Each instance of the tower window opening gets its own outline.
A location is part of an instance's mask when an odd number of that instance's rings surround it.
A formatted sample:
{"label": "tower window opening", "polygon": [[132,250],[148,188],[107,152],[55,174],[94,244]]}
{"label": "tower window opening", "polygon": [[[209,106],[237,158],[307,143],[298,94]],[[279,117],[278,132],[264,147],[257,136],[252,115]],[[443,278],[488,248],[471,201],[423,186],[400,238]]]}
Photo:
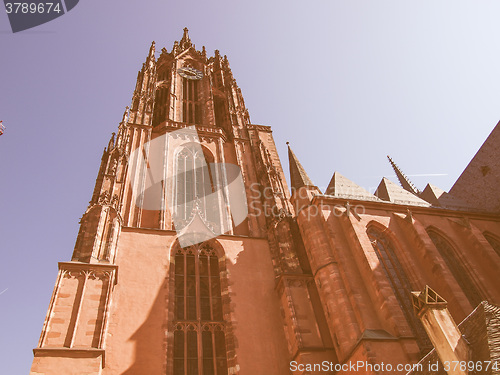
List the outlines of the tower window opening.
{"label": "tower window opening", "polygon": [[169,103],[168,88],[163,86],[156,90],[154,107],[153,116],[153,127],[163,122],[167,119],[167,110]]}
{"label": "tower window opening", "polygon": [[224,126],[226,122],[227,116],[226,108],[224,99],[220,97],[214,97],[214,103],[215,121],[217,126],[222,127]]}
{"label": "tower window opening", "polygon": [[189,124],[200,123],[201,121],[201,106],[199,102],[198,87],[199,82],[195,80],[184,79],[183,80],[183,121]]}

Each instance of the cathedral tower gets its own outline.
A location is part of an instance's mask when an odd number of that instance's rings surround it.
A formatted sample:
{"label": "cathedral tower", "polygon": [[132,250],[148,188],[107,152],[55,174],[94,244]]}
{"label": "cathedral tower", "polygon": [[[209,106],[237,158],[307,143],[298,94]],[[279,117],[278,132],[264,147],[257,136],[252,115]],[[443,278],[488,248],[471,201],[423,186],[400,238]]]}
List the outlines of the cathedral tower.
{"label": "cathedral tower", "polygon": [[[30,374],[59,375],[216,375],[360,374],[406,373],[409,368],[397,366],[417,363],[441,338],[461,336],[455,323],[467,317],[479,303],[486,312],[497,308],[481,300],[499,304],[498,276],[500,267],[500,216],[497,209],[484,210],[497,196],[494,184],[500,174],[494,163],[482,168],[493,198],[479,196],[467,201],[467,180],[462,178],[449,194],[429,184],[421,193],[391,160],[403,188],[384,178],[374,195],[336,172],[324,193],[314,184],[290,147],[288,152],[291,190],[287,184],[269,126],[252,124],[227,58],[216,51],[210,58],[204,48],[197,50],[186,29],[171,50],[157,52],[154,41],[137,77],[131,103],[104,150],[90,203],[83,215],[71,261],[61,263]],[[446,304],[446,313],[428,310],[430,293],[410,294],[430,287]],[[444,316],[454,332],[441,332],[438,322]],[[474,176],[490,152],[467,169]],[[490,137],[487,149],[496,149],[495,137]],[[389,372],[377,367],[384,363],[393,367]],[[424,320],[429,316],[435,317],[436,325]],[[352,363],[365,366],[353,371]],[[419,305],[418,316],[412,308]]]}
{"label": "cathedral tower", "polygon": [[301,256],[301,243],[294,226],[288,188],[269,126],[252,124],[240,90],[232,74],[227,57],[217,51],[209,58],[204,47],[197,51],[186,30],[170,52],[163,48],[158,58],[154,41],[138,75],[131,104],[104,151],[90,205],[83,215],[71,262],[59,262],[59,273],[32,367],[31,374],[289,374],[289,359],[300,361],[319,357],[335,361],[332,343],[309,270],[307,260]]}

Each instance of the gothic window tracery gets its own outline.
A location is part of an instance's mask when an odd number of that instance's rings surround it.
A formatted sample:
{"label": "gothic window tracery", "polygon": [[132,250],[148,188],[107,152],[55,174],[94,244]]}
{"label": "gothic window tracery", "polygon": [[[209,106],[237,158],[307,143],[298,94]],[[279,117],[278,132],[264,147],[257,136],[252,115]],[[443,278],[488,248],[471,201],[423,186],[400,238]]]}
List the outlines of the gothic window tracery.
{"label": "gothic window tracery", "polygon": [[442,235],[431,229],[426,231],[439,252],[448,268],[473,307],[477,306],[481,301],[481,296],[465,267],[460,261],[454,248],[449,241],[445,239]]}
{"label": "gothic window tracery", "polygon": [[213,249],[206,245],[201,247],[195,246],[178,249],[175,254],[175,300],[173,329],[174,333],[173,370],[174,375],[227,375],[226,343],[225,336],[226,326],[223,317],[219,258]]}
{"label": "gothic window tracery", "polygon": [[211,206],[213,200],[209,200],[208,196],[214,192],[216,184],[215,178],[209,166],[213,161],[213,156],[205,154],[199,144],[189,144],[182,147],[176,156],[175,201],[176,218],[187,225],[195,214],[199,213],[202,219],[209,225],[215,225],[218,221],[217,215],[219,211],[216,207]]}

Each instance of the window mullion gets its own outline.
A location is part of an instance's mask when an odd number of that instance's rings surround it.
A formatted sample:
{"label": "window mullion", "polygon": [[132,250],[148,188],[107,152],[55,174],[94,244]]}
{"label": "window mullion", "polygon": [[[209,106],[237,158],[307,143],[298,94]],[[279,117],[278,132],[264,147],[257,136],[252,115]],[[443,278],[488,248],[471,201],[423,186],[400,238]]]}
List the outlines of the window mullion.
{"label": "window mullion", "polygon": [[198,333],[197,337],[198,353],[198,372],[200,375],[203,374],[203,355],[202,338],[201,315],[201,303],[200,276],[199,250],[196,249],[195,254],[195,264],[196,286],[196,307],[197,321]]}
{"label": "window mullion", "polygon": [[213,361],[214,370],[214,374],[217,374],[218,371],[217,366],[217,356],[215,342],[215,327],[211,327],[214,329],[211,332],[212,345]]}
{"label": "window mullion", "polygon": [[184,336],[184,374],[187,375],[188,367],[188,349],[187,344],[188,346],[187,339],[187,326],[184,326],[183,334]]}
{"label": "window mullion", "polygon": [[191,81],[190,84],[190,94],[191,104],[190,117],[191,123],[192,123],[196,122],[194,120],[194,81]]}
{"label": "window mullion", "polygon": [[201,172],[201,184],[202,188],[201,188],[203,193],[202,196],[203,202],[203,206],[202,211],[205,218],[208,219],[207,217],[206,196],[210,193],[206,190],[205,171],[205,167],[208,167],[208,163],[207,163],[203,153],[200,155],[201,159],[201,163],[202,167]]}
{"label": "window mullion", "polygon": [[182,196],[182,203],[183,207],[182,218],[186,220],[186,209],[187,211],[186,201],[187,197],[186,196],[186,192],[187,174],[186,176],[187,170],[186,172],[187,164],[187,157],[183,157],[183,168],[181,176],[182,176],[182,189],[183,187]]}
{"label": "window mullion", "polygon": [[193,123],[192,118],[191,107],[192,109],[192,94],[193,96],[192,87],[192,82],[190,79],[188,82],[188,89],[189,93],[188,98],[188,120],[191,125]]}
{"label": "window mullion", "polygon": [[196,294],[196,311],[197,321],[199,322],[201,321],[200,302],[200,284],[199,263],[199,255],[197,251],[196,250],[195,257],[195,264]]}
{"label": "window mullion", "polygon": [[208,286],[209,298],[210,318],[213,322],[214,318],[213,308],[212,293],[212,289],[211,270],[210,263],[211,265],[210,258],[212,257],[208,256],[207,258],[208,278]]}
{"label": "window mullion", "polygon": [[184,269],[184,281],[183,279],[184,285],[184,292],[183,290],[184,298],[184,304],[183,308],[184,310],[184,314],[183,316],[184,320],[187,320],[187,306],[188,302],[187,297],[187,259],[185,251],[183,255]]}

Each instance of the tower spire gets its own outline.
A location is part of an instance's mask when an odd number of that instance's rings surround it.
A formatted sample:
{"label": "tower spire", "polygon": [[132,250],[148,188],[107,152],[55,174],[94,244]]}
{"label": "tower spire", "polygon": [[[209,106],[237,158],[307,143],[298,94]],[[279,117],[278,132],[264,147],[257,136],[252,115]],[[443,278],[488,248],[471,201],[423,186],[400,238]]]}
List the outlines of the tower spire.
{"label": "tower spire", "polygon": [[388,154],[387,157],[392,167],[393,168],[400,183],[403,188],[404,189],[415,195],[419,196],[420,192],[416,187],[400,169],[394,162]]}
{"label": "tower spire", "polygon": [[303,167],[294,153],[290,147],[289,142],[287,142],[288,148],[288,152],[290,175],[290,181],[292,189],[298,189],[305,186],[315,186],[308,176]]}

